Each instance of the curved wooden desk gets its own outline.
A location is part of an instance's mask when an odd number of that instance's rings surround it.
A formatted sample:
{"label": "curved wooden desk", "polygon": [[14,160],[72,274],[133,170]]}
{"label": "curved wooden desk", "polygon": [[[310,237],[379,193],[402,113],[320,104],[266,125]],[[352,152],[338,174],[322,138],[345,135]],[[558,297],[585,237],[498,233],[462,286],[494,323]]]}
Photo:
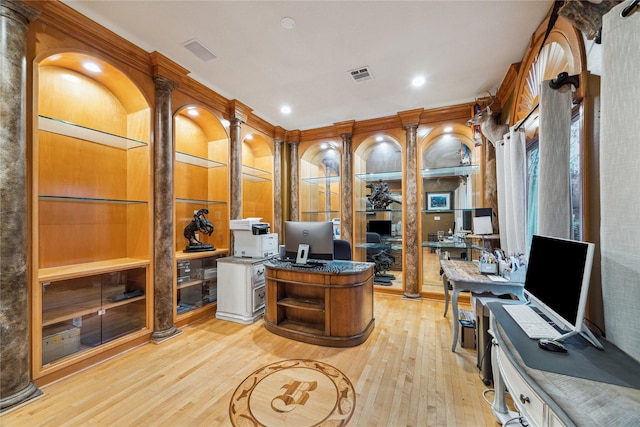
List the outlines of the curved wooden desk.
{"label": "curved wooden desk", "polygon": [[325,266],[310,269],[292,267],[290,262],[274,261],[266,262],[266,295],[265,328],[271,332],[292,339],[318,345],[338,347],[349,347],[358,345],[366,340],[374,328],[373,307],[373,263],[342,261],[331,261]]}

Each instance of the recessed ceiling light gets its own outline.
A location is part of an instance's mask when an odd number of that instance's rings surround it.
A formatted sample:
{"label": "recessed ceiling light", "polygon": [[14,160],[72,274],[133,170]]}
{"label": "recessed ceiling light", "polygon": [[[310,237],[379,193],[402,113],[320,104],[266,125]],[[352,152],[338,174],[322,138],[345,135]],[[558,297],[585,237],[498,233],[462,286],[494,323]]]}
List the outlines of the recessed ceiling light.
{"label": "recessed ceiling light", "polygon": [[189,114],[191,116],[195,117],[199,116],[199,111],[195,108],[197,107],[188,107],[187,110],[187,114]]}
{"label": "recessed ceiling light", "polygon": [[443,129],[443,130],[445,133],[449,133],[452,132],[453,128],[450,126],[448,126]]}
{"label": "recessed ceiling light", "polygon": [[84,68],[88,71],[96,73],[102,72],[102,69],[96,63],[92,62],[84,62],[83,65]]}
{"label": "recessed ceiling light", "polygon": [[245,137],[246,140],[251,140],[253,139],[253,135],[251,134],[247,134]]}
{"label": "recessed ceiling light", "polygon": [[412,86],[416,87],[420,87],[424,85],[426,81],[424,77],[422,76],[417,76],[413,78],[412,82]]}
{"label": "recessed ceiling light", "polygon": [[376,142],[381,142],[385,139],[381,136],[377,136],[376,138]]}
{"label": "recessed ceiling light", "polygon": [[290,114],[291,112],[291,108],[287,105],[285,105],[281,107],[280,110],[282,114]]}
{"label": "recessed ceiling light", "polygon": [[290,30],[294,28],[296,24],[295,20],[291,17],[283,17],[281,20],[281,26],[285,29]]}

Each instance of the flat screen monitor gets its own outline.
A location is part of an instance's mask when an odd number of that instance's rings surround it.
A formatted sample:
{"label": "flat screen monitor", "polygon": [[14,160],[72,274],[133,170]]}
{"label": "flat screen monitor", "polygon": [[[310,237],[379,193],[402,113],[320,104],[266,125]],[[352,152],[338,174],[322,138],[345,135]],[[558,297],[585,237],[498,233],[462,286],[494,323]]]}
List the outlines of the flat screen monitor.
{"label": "flat screen monitor", "polygon": [[298,249],[300,244],[305,244],[309,245],[308,259],[312,261],[315,260],[333,260],[333,221],[324,222],[306,221],[302,222],[294,221],[286,221],[284,229],[285,237],[285,255],[287,259],[295,260],[297,257]]}
{"label": "flat screen monitor", "polygon": [[578,333],[582,334],[597,347],[601,347],[597,340],[586,327],[584,323],[584,317],[594,253],[594,244],[585,242],[538,235],[533,235],[529,255],[525,283],[525,293],[533,304],[561,328],[568,332],[562,335],[561,339]]}
{"label": "flat screen monitor", "polygon": [[392,220],[370,220],[367,224],[367,232],[377,233],[382,236],[392,236]]}

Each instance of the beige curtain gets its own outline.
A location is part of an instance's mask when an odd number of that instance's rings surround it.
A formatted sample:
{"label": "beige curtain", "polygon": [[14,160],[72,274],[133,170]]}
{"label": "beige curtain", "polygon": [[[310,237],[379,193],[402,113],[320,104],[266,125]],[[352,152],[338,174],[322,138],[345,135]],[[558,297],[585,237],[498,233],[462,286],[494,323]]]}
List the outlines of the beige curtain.
{"label": "beige curtain", "polygon": [[622,19],[619,12],[630,3],[624,2],[604,15],[603,26],[601,98],[600,182],[601,210],[601,256],[602,286],[607,339],[636,359],[640,361],[640,333],[637,326],[640,315],[640,204],[640,169],[638,165],[640,157],[640,11]]}
{"label": "beige curtain", "polygon": [[523,131],[515,131],[512,127],[509,134],[505,135],[504,139],[496,144],[496,172],[498,199],[498,217],[501,247],[508,256],[526,253],[526,151],[525,136]]}
{"label": "beige curtain", "polygon": [[[570,135],[572,100],[572,94],[570,90],[564,91],[560,89],[556,90],[549,88],[549,81],[544,81],[541,86],[540,95],[539,167],[538,222],[538,234],[562,238],[571,238],[570,177]],[[564,87],[568,89],[572,86],[568,85]]]}

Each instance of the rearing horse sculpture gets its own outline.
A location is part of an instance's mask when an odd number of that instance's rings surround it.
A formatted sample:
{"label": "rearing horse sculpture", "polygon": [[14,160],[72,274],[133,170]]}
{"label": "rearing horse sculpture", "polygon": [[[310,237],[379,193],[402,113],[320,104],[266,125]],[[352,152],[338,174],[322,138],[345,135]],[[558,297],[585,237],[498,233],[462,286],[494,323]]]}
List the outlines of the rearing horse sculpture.
{"label": "rearing horse sculpture", "polygon": [[205,215],[209,213],[208,209],[204,208],[195,212],[193,220],[184,228],[184,236],[189,242],[188,247],[201,247],[206,246],[212,248],[214,247],[212,245],[204,244],[197,239],[195,233],[199,231],[210,236],[214,232],[214,227],[211,222],[209,222]]}

